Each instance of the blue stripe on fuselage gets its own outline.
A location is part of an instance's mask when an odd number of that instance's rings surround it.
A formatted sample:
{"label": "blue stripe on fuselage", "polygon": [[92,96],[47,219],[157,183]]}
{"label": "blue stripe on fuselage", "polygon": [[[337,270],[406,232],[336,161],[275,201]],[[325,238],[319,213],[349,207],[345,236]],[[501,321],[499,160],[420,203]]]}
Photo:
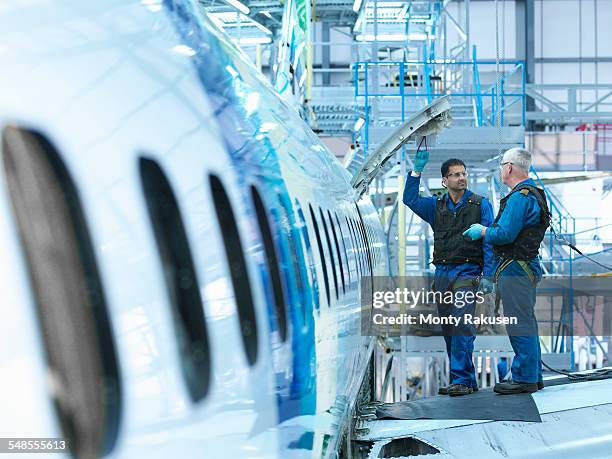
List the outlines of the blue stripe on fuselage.
{"label": "blue stripe on fuselage", "polygon": [[[274,213],[289,210],[290,229],[276,223],[276,228],[282,235],[284,241],[294,238],[301,261],[298,265],[300,270],[304,266],[303,251],[299,238],[295,238],[296,219],[289,195],[282,176],[277,154],[266,136],[260,134],[262,122],[258,113],[246,113],[244,103],[247,97],[254,93],[237,72],[222,43],[203,24],[191,3],[175,0],[165,0],[164,5],[183,42],[195,52],[191,59],[200,82],[211,103],[228,151],[236,166],[244,198],[250,213],[249,219],[255,222],[255,216],[247,192],[249,183],[255,181],[267,197],[278,195],[282,201],[289,204],[289,209],[276,208]],[[304,312],[294,291],[287,295],[289,299],[289,316],[292,322],[291,331],[292,363],[290,372],[283,368],[274,368],[277,375],[283,378],[277,390],[279,401],[279,411],[280,421],[297,416],[316,413],[316,367],[314,341],[314,327],[312,315],[312,292],[308,291],[304,307],[310,322],[310,327],[302,327]],[[267,285],[269,309],[273,308],[268,276],[262,272],[262,278]],[[282,263],[291,263],[291,254],[285,249]],[[285,285],[292,285],[296,279],[285,279]],[[271,330],[278,329],[276,322],[271,320]],[[277,199],[267,199],[279,207]],[[270,318],[275,316],[274,311],[269,310]],[[260,264],[261,271],[267,268]]]}

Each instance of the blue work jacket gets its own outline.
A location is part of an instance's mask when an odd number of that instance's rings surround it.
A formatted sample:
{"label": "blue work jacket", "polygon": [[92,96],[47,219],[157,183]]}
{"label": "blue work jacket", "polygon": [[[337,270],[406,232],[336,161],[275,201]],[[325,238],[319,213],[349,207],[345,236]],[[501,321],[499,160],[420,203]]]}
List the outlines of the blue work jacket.
{"label": "blue work jacket", "polygon": [[[433,228],[435,218],[437,202],[438,197],[424,197],[419,195],[420,176],[414,177],[408,173],[404,190],[403,201],[412,211]],[[491,276],[494,274],[493,268],[494,258],[491,247],[488,241],[483,241],[484,265],[482,269],[478,264],[469,263],[455,264],[436,264],[435,276],[447,276],[450,278],[480,276],[478,275]],[[481,225],[489,227],[493,222],[493,211],[490,202],[484,197],[481,204]],[[450,211],[456,211],[463,207],[469,197],[473,194],[470,190],[466,189],[461,199],[455,204],[447,194],[446,199],[447,206]]]}
{"label": "blue work jacket", "polygon": [[[493,245],[502,245],[512,243],[523,228],[537,224],[540,220],[540,206],[532,192],[525,195],[521,193],[515,193],[508,198],[505,209],[496,226],[487,228],[484,240]],[[528,275],[515,261],[509,267],[504,270],[502,275]],[[539,256],[528,262],[529,266],[532,270],[535,276],[539,277],[543,274],[539,258]],[[514,190],[524,184],[536,186],[533,179],[529,178],[515,185]],[[495,269],[501,261],[498,257],[495,257]]]}

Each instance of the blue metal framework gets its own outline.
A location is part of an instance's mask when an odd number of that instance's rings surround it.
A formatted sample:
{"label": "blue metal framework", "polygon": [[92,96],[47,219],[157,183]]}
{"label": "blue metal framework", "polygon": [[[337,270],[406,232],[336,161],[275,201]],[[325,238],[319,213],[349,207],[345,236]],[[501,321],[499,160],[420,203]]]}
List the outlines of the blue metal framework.
{"label": "blue metal framework", "polygon": [[[424,56],[430,56],[427,60],[355,62],[352,68],[355,100],[364,107],[365,122],[360,132],[366,157],[369,149],[370,133],[369,128],[376,123],[371,114],[372,98],[399,98],[397,121],[405,122],[407,112],[417,111],[437,97],[450,95],[454,100],[474,107],[474,117],[467,123],[474,127],[497,125],[499,119],[500,127],[519,124],[525,127],[526,119],[526,73],[525,62],[518,60],[506,60],[498,62],[487,60],[477,60],[476,47],[472,47],[472,61],[436,60],[433,49],[424,44]],[[573,287],[575,270],[574,263],[577,259],[571,251],[568,256],[555,256],[566,253],[558,250],[559,243],[550,232],[547,243],[549,257],[543,261],[549,273],[568,276],[568,286],[561,291],[551,292],[551,306],[550,319],[540,321],[549,324],[554,331],[551,352],[568,353],[572,369],[574,364],[573,335],[574,315],[575,311]],[[555,230],[562,236],[575,242],[577,221],[549,188],[545,185],[536,171],[532,169],[537,181],[547,194]],[[498,80],[483,88],[480,75],[483,67],[493,67],[501,69],[497,76]],[[552,309],[553,297],[560,297],[562,302],[561,314]],[[595,223],[590,230],[595,230],[599,226],[596,218]],[[372,78],[372,72],[377,72],[377,78]],[[406,154],[402,149],[402,160]],[[508,116],[511,110],[514,117]],[[379,82],[375,87],[372,82]]]}
{"label": "blue metal framework", "polygon": [[[547,245],[548,258],[542,260],[550,274],[567,276],[568,280],[567,288],[563,288],[552,293],[561,294],[562,302],[562,310],[559,318],[555,320],[551,301],[550,320],[540,320],[540,321],[558,325],[558,331],[553,344],[553,350],[557,352],[570,352],[571,369],[574,368],[573,330],[575,309],[574,305],[575,301],[573,288],[576,272],[574,264],[585,257],[581,255],[575,256],[571,249],[565,257],[563,251],[558,251],[563,255],[555,256],[555,246],[561,246],[549,229]],[[532,166],[531,171],[539,185],[546,193],[551,214],[551,222],[556,232],[562,237],[568,239],[572,244],[577,245],[577,235],[596,231],[608,225],[599,225],[600,217],[581,218],[572,216],[568,210],[551,190],[543,182],[536,170]],[[594,256],[606,253],[612,253],[612,249],[606,249],[587,255]],[[577,222],[581,223],[581,228],[588,227],[577,232]],[[594,225],[587,225],[590,221]]]}
{"label": "blue metal framework", "polygon": [[[520,103],[520,125],[525,125],[525,69],[523,61],[511,60],[500,61],[499,65],[510,68],[500,73],[500,107],[497,107],[497,83],[485,88],[481,88],[479,71],[482,66],[496,65],[495,61],[480,60],[462,61],[432,60],[422,61],[415,60],[391,61],[355,62],[352,67],[355,99],[360,102],[359,98],[363,97],[365,120],[362,136],[366,154],[369,144],[369,127],[372,121],[370,112],[371,98],[401,98],[401,114],[398,112],[398,120],[405,120],[406,101],[411,98],[412,105],[407,107],[416,111],[431,102],[434,98],[447,95],[474,105],[477,109],[472,125],[476,127],[481,126],[494,126],[498,112],[502,127],[508,125],[505,115],[511,108]],[[397,80],[387,81],[373,89],[371,74],[373,70],[379,72],[383,71],[397,76]],[[521,91],[506,91],[508,79],[518,72],[521,76]],[[467,85],[464,80],[458,88],[456,75],[463,72],[472,72],[473,84]],[[416,77],[408,70],[411,66],[417,68]],[[474,58],[477,53],[474,46]],[[490,99],[490,105],[485,104]]]}

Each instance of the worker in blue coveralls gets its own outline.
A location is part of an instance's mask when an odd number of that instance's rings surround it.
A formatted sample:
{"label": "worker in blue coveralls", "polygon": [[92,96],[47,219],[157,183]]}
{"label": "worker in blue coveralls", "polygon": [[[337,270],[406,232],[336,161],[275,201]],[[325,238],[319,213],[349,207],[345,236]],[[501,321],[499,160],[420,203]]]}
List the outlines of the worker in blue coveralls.
{"label": "worker in blue coveralls", "polygon": [[[418,150],[416,156],[413,169],[407,177],[402,201],[417,215],[432,227],[434,234],[434,253],[433,262],[435,266],[434,285],[435,291],[445,292],[474,291],[478,288],[485,293],[490,293],[493,289],[493,281],[488,277],[493,275],[493,254],[488,243],[480,241],[473,242],[462,234],[473,222],[488,226],[493,222],[493,211],[491,205],[485,198],[474,193],[467,189],[467,173],[465,163],[458,159],[449,159],[441,165],[442,184],[449,191],[440,198],[419,196],[420,177],[429,159],[429,152]],[[475,315],[475,301],[462,301],[461,306],[453,304],[437,304],[439,317],[451,316],[460,318],[457,325],[443,325],[442,330],[450,363],[450,385],[440,388],[439,394],[454,396],[466,395],[478,390],[477,382],[472,357],[477,327],[462,320],[465,314]],[[467,299],[470,295],[461,294]]]}
{"label": "worker in blue coveralls", "polygon": [[512,148],[504,153],[500,166],[503,182],[511,188],[511,192],[501,200],[499,212],[492,226],[475,224],[464,233],[473,240],[483,240],[491,244],[496,258],[495,277],[503,305],[504,316],[509,318],[517,317],[517,324],[505,325],[515,354],[511,369],[511,380],[496,384],[493,390],[499,394],[531,393],[543,388],[541,354],[537,323],[534,312],[536,297],[536,286],[542,275],[542,271],[538,256],[539,248],[549,223],[549,212],[544,191],[536,187],[534,181],[527,176],[531,165],[531,154],[524,149]]}

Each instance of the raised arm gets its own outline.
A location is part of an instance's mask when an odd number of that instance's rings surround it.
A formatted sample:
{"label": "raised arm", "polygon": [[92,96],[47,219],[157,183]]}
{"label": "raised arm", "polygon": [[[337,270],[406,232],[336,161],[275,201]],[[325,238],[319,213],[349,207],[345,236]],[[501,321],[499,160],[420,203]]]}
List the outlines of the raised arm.
{"label": "raised arm", "polygon": [[414,162],[414,170],[409,173],[406,180],[403,196],[403,203],[407,206],[417,215],[433,227],[435,217],[436,201],[436,197],[423,197],[419,195],[420,176],[426,165],[429,159],[429,152],[426,150],[417,150]]}
{"label": "raised arm", "polygon": [[437,198],[433,197],[423,197],[419,195],[420,174],[416,175],[413,171],[407,175],[403,196],[403,203],[407,206],[417,215],[432,226],[434,223]]}

